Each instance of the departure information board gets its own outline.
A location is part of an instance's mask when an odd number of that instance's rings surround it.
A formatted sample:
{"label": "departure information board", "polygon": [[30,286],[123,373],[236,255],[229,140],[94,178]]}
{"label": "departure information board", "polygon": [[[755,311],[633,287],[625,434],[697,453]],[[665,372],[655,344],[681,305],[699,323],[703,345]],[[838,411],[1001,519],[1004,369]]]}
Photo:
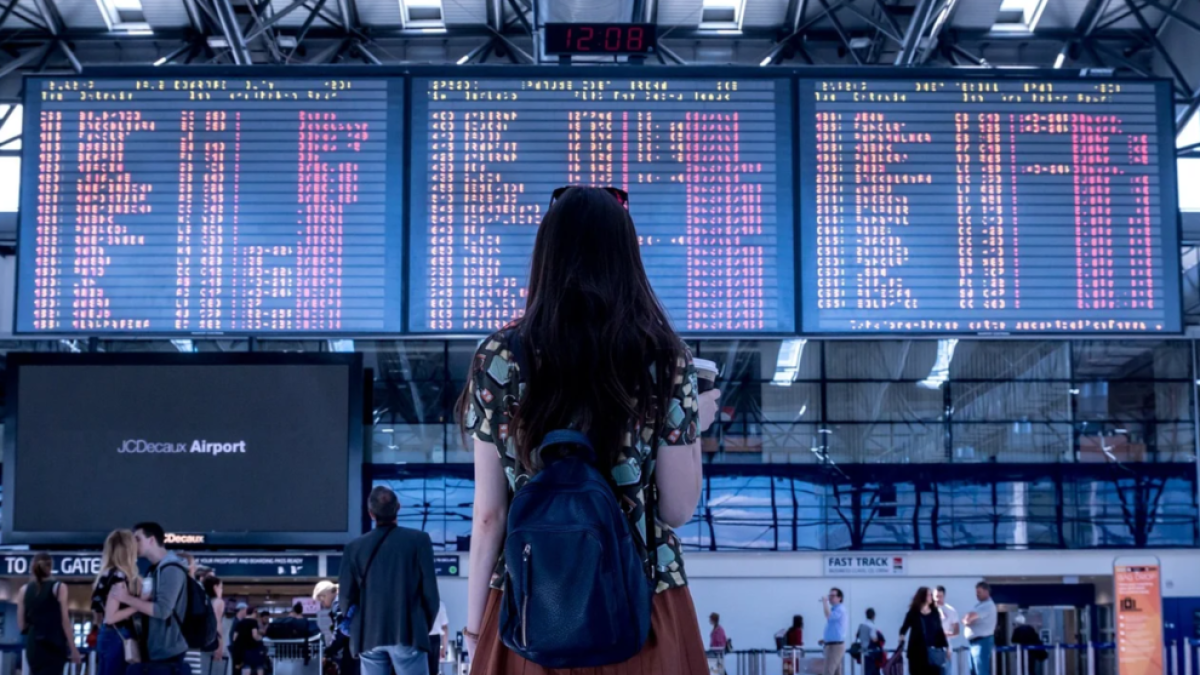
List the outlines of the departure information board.
{"label": "departure information board", "polygon": [[36,78],[28,80],[16,330],[29,333],[320,333],[400,331],[402,313],[402,78],[282,77],[159,77],[149,78]]}
{"label": "departure information board", "polygon": [[805,333],[1153,333],[1181,331],[1179,249],[1171,122],[1161,116],[1171,108],[1167,84],[1150,82],[831,78],[800,81],[800,170],[802,326]]}
{"label": "departure information board", "polygon": [[629,192],[630,210],[642,240],[642,255],[650,280],[677,329],[689,333],[794,332],[795,320],[790,83],[787,79],[640,77],[607,77],[596,71],[588,76],[414,78],[412,90],[412,205],[410,229],[409,331],[482,333],[495,330],[523,311],[533,240],[554,188],[565,185],[617,186]]}

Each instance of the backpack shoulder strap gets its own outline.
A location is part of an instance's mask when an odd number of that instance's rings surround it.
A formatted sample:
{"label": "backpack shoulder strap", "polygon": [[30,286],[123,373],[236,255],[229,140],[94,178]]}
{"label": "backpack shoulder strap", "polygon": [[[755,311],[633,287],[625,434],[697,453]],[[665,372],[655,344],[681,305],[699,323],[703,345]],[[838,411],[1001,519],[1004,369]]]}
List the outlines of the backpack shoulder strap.
{"label": "backpack shoulder strap", "polygon": [[[171,567],[178,568],[184,576],[183,584],[181,585],[179,596],[176,598],[174,607],[170,618],[175,618],[178,623],[182,624],[183,618],[179,616],[179,606],[182,600],[186,601],[188,597],[188,582],[190,578],[188,574],[188,569],[179,561],[172,561],[159,565],[155,570],[155,585],[154,592],[157,593],[161,587],[159,577],[161,572],[165,569]],[[183,613],[186,614],[188,610],[185,601],[185,605]]]}
{"label": "backpack shoulder strap", "polygon": [[373,549],[363,570],[360,582],[360,598],[365,595],[362,591],[365,587],[369,572],[383,544],[388,538],[398,527],[394,525],[386,526],[387,530],[376,544]]}

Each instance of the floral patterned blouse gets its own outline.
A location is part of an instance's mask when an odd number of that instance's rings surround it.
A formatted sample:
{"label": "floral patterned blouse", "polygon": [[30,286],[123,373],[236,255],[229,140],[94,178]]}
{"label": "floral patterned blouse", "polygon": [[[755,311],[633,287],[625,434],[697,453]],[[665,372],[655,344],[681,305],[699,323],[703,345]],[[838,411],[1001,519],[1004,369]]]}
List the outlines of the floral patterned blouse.
{"label": "floral patterned blouse", "polygon": [[[483,341],[476,352],[468,391],[472,404],[467,410],[465,424],[469,433],[481,441],[496,445],[509,487],[509,498],[531,478],[520,465],[510,425],[523,394],[518,363],[508,348],[505,333],[497,333]],[[625,447],[617,456],[612,473],[619,500],[635,534],[635,540],[644,560],[650,563],[646,545],[644,492],[651,474],[649,442],[653,432],[653,419],[643,424],[631,423],[631,433],[627,434]],[[698,409],[696,371],[688,353],[678,364],[673,393],[661,430],[661,447],[688,445],[696,441],[698,433]],[[657,564],[657,592],[687,586],[680,541],[670,527],[656,520]],[[491,581],[491,588],[503,589],[506,569],[502,551]]]}

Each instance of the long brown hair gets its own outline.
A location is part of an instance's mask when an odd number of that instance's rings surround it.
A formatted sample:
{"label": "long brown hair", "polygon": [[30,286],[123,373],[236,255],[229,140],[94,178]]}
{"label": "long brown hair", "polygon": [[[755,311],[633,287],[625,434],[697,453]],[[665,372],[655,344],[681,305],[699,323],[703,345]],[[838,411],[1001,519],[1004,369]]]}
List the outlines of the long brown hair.
{"label": "long brown hair", "polygon": [[51,578],[53,570],[53,559],[48,553],[40,552],[33,557],[31,565],[31,570],[34,580],[40,588],[44,582]]}
{"label": "long brown hair", "polygon": [[909,611],[912,612],[920,612],[923,606],[932,606],[935,600],[929,587],[922,586],[918,590],[911,601]]}
{"label": "long brown hair", "polygon": [[[533,252],[525,315],[511,324],[511,339],[519,340],[528,372],[524,373],[525,393],[512,422],[518,459],[527,470],[537,471],[534,449],[547,432],[570,426],[587,432],[596,448],[601,468],[610,469],[631,430],[631,422],[641,426],[642,440],[647,440],[648,425],[658,425],[666,411],[658,403],[669,401],[685,347],[671,326],[649,282],[643,266],[638,235],[627,209],[605,190],[579,186],[566,191],[548,210],[538,230]],[[470,403],[465,391],[459,402],[460,421]],[[471,379],[481,365],[473,359]]]}
{"label": "long brown hair", "polygon": [[117,570],[124,574],[129,592],[135,596],[140,595],[141,581],[137,564],[137,551],[136,542],[133,532],[129,530],[118,529],[110,533],[105,540],[102,553],[100,573],[94,583],[94,587],[99,584],[102,578],[111,570]]}

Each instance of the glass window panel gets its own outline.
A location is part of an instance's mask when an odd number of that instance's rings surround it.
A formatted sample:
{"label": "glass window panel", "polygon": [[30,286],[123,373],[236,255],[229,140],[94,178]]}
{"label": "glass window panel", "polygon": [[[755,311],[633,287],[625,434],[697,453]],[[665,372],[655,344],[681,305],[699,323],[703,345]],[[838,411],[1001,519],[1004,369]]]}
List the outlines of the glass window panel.
{"label": "glass window panel", "polygon": [[950,380],[998,380],[1069,379],[1068,365],[1069,361],[1068,346],[1067,342],[1026,340],[996,341],[961,340],[957,345],[950,368]]}
{"label": "glass window panel", "polygon": [[1055,424],[1035,422],[1010,422],[1006,423],[977,423],[953,424],[951,428],[954,462],[1053,463],[1074,461],[1074,442],[1071,424]]}
{"label": "glass window panel", "polygon": [[323,340],[286,340],[265,339],[257,341],[256,350],[270,352],[321,352],[327,350],[327,343]]}
{"label": "glass window panel", "polygon": [[831,380],[920,380],[928,377],[937,357],[937,340],[902,341],[825,341],[825,355],[826,377]]}
{"label": "glass window panel", "polygon": [[448,342],[446,368],[451,378],[465,381],[468,375],[472,360],[482,340],[460,340]]}
{"label": "glass window panel", "polygon": [[1093,421],[1177,421],[1191,419],[1193,385],[1189,382],[1133,381],[1090,381],[1077,383],[1074,388],[1075,419]]}
{"label": "glass window panel", "polygon": [[1069,421],[1071,417],[1071,404],[1070,385],[1066,382],[997,382],[993,381],[959,382],[953,380],[949,383],[953,405],[952,420],[957,421]]}
{"label": "glass window panel", "polygon": [[[377,380],[402,382],[411,381],[443,381],[447,378],[445,348],[447,343],[439,341],[388,341],[354,340],[355,351],[363,354],[364,367],[374,370]],[[466,377],[464,372],[460,377]]]}
{"label": "glass window panel", "polygon": [[922,463],[946,461],[945,452],[945,425],[938,423],[849,423],[829,424],[827,438],[829,458],[836,463]]}
{"label": "glass window panel", "polygon": [[777,533],[775,513],[772,502],[777,485],[767,476],[723,476],[710,479],[710,494],[705,506],[704,519],[711,519],[711,535],[716,546],[723,550],[751,550],[758,549],[775,550]]}
{"label": "glass window panel", "polygon": [[[751,379],[770,382],[775,374],[783,341],[738,340],[734,341],[706,340],[694,343],[693,354],[698,357],[714,361],[723,366],[722,379]],[[798,371],[795,380],[820,380],[821,343],[809,339],[801,352]]]}
{"label": "glass window panel", "polygon": [[826,385],[827,420],[834,421],[872,422],[877,421],[939,421],[943,416],[945,404],[942,390],[911,382],[840,383],[831,382]]}
{"label": "glass window panel", "polygon": [[1127,341],[1080,341],[1073,344],[1073,375],[1076,380],[1095,379],[1117,380],[1138,379],[1191,379],[1191,348],[1189,342],[1181,340],[1131,340]]}
{"label": "glass window panel", "polygon": [[817,431],[817,425],[809,424],[776,424],[768,423],[762,425],[762,463],[799,464],[811,464],[820,462],[820,437]]}
{"label": "glass window panel", "polygon": [[813,422],[821,420],[821,388],[819,383],[797,382],[784,386],[769,385],[761,387],[761,402],[759,420],[765,422],[791,423],[796,422]]}
{"label": "glass window panel", "polygon": [[405,381],[376,379],[372,391],[372,403],[375,422],[391,422],[415,424],[424,423],[445,423],[453,419],[453,407],[459,390],[454,383],[447,383],[444,379]]}
{"label": "glass window panel", "polygon": [[1159,423],[1154,426],[1155,454],[1155,460],[1161,462],[1180,462],[1193,463],[1197,462],[1195,428],[1192,423]]}
{"label": "glass window panel", "polygon": [[367,461],[374,464],[435,463],[444,463],[449,437],[447,426],[442,424],[412,424],[381,422],[369,429],[371,439]]}

